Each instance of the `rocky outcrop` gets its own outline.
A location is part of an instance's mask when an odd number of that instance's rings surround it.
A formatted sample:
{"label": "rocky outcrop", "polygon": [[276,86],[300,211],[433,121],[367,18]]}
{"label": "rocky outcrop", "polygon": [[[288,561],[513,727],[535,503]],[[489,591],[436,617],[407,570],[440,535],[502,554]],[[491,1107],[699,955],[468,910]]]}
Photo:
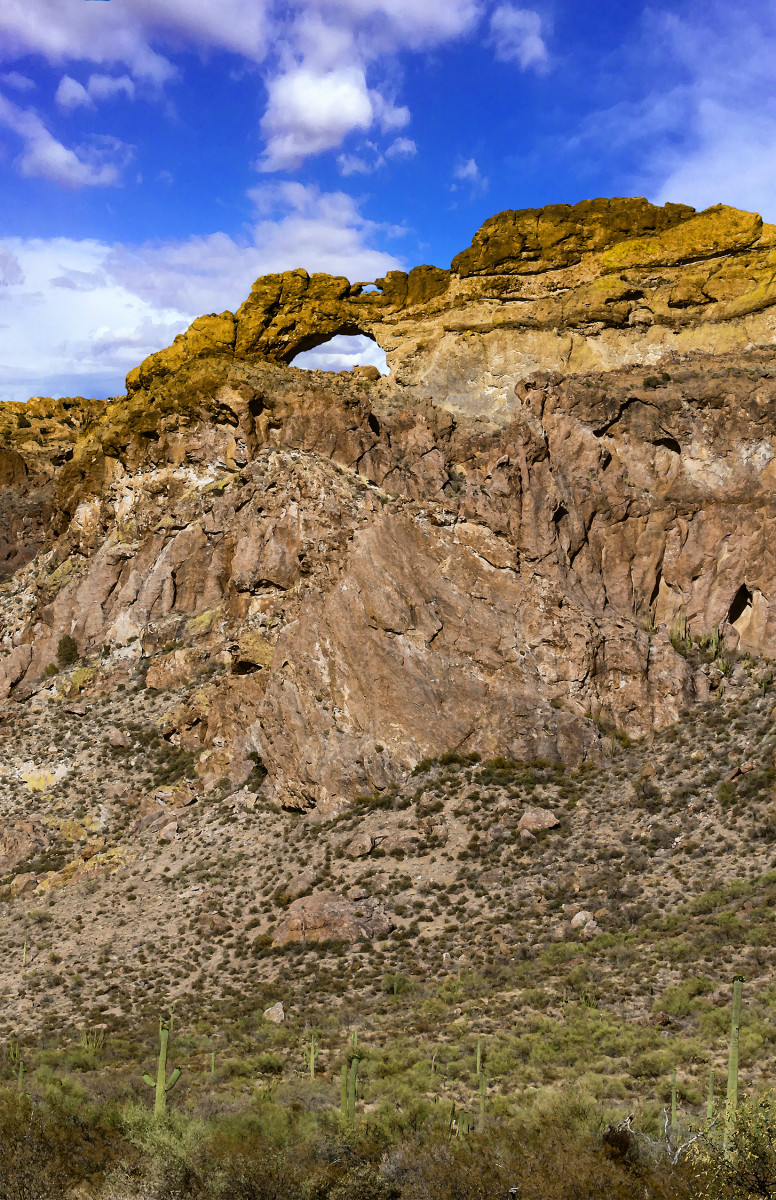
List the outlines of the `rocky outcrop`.
{"label": "rocky outcrop", "polygon": [[273,937],[273,945],[281,946],[291,942],[307,942],[340,941],[352,943],[365,939],[383,938],[393,930],[393,922],[374,901],[367,899],[352,901],[336,893],[323,891],[293,901],[289,906],[286,918],[278,924]]}
{"label": "rocky outcrop", "polygon": [[[51,696],[100,693],[136,663],[147,663],[146,686],[170,697],[159,732],[193,757],[204,788],[251,782],[284,805],[330,812],[345,798],[394,785],[422,758],[450,751],[580,763],[601,753],[601,735],[646,736],[720,685],[721,674],[685,653],[693,636],[776,657],[776,567],[772,547],[776,374],[770,347],[729,350],[741,342],[773,342],[770,278],[776,271],[776,238],[757,216],[719,207],[704,213],[637,200],[593,202],[493,217],[447,273],[430,267],[387,277],[378,293],[300,271],[259,280],[239,313],[202,318],[181,339],[130,373],[127,396],[108,404],[39,401],[29,449],[19,442],[18,414],[5,415],[5,493],[44,497],[46,507],[2,592],[0,689],[18,700],[47,687]],[[330,333],[359,328],[391,345],[392,376],[310,374],[283,365],[296,351]],[[49,675],[62,634],[73,637],[85,662],[65,679]],[[563,368],[531,372],[537,358]]]}
{"label": "rocky outcrop", "polygon": [[298,270],[260,278],[238,312],[200,318],[167,349],[149,358],[127,377],[128,393],[147,398],[174,390],[178,397],[212,391],[235,361],[290,362],[296,354],[342,333],[365,333],[384,346],[394,379],[410,402],[428,400],[452,410],[505,424],[514,411],[513,384],[536,370],[558,370],[566,374],[614,368],[631,363],[652,365],[668,352],[743,350],[748,345],[774,341],[776,288],[776,229],[756,215],[719,205],[698,214],[686,205],[653,206],[643,199],[606,199],[498,214],[485,223],[469,248],[454,258],[450,272],[429,266],[388,274],[373,292],[345,279]]}

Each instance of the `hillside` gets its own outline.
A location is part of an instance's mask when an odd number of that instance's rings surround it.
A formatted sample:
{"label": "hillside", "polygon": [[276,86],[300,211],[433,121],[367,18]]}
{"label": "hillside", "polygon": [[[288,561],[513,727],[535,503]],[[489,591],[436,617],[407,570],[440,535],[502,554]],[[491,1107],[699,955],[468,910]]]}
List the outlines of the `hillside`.
{"label": "hillside", "polygon": [[[751,213],[614,199],[496,216],[446,271],[425,266],[366,285],[298,271],[259,280],[239,312],[207,317],[129,374],[126,395],[107,402],[36,399],[0,410],[0,494],[7,519],[0,549],[0,900],[0,1033],[38,1080],[66,1077],[95,1097],[135,1093],[152,1061],[160,1011],[175,1003],[181,1106],[234,1110],[272,1100],[313,1112],[339,1108],[340,1067],[354,1031],[362,1048],[362,1103],[368,1111],[419,1111],[441,1100],[472,1108],[475,1045],[486,1057],[488,1111],[498,1116],[560,1082],[621,1115],[637,1106],[648,1122],[665,1102],[677,1067],[684,1120],[701,1115],[710,1068],[724,1069],[732,974],[747,976],[741,1071],[747,1088],[766,1081],[772,1042],[776,832],[772,662],[776,654],[774,511],[776,231]],[[363,367],[335,376],[289,366],[296,353],[341,332],[367,332],[388,351],[389,377]],[[320,1052],[315,1080],[304,1079],[303,1050],[315,1030]],[[261,1016],[281,1001],[280,1023]]]}

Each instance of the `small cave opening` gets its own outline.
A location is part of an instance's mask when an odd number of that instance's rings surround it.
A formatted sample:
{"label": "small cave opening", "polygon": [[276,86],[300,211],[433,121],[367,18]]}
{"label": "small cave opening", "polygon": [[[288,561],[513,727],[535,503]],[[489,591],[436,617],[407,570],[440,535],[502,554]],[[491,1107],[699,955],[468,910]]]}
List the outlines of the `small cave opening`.
{"label": "small cave opening", "polygon": [[290,365],[301,369],[337,372],[350,369],[356,366],[375,366],[384,377],[390,374],[385,351],[371,338],[364,334],[337,334],[314,347],[300,352],[291,360]]}
{"label": "small cave opening", "polygon": [[663,436],[655,440],[653,444],[656,446],[661,446],[677,454],[681,454],[681,447],[679,442],[674,438],[670,436]]}
{"label": "small cave opening", "polygon": [[380,436],[380,425],[378,420],[373,413],[370,413],[367,419],[367,423],[369,428],[376,436]]}
{"label": "small cave opening", "polygon": [[728,614],[728,620],[731,626],[739,630],[748,623],[753,605],[753,599],[752,592],[743,583],[732,600]]}
{"label": "small cave opening", "polygon": [[242,659],[238,659],[232,663],[231,673],[236,676],[243,676],[252,674],[262,669],[260,665],[250,660]]}
{"label": "small cave opening", "polygon": [[559,524],[564,517],[568,515],[568,509],[561,503],[559,503],[552,515],[552,519],[555,524]]}

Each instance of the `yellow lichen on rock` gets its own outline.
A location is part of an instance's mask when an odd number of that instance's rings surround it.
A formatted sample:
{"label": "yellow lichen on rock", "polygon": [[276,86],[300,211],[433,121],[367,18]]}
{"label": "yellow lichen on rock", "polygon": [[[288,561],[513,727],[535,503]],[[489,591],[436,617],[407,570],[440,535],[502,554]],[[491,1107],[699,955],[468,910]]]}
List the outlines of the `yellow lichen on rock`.
{"label": "yellow lichen on rock", "polygon": [[620,242],[600,255],[600,265],[603,270],[677,265],[711,257],[723,251],[728,253],[745,249],[757,241],[762,229],[762,218],[757,214],[745,212],[723,205],[717,205],[654,237],[646,237]]}

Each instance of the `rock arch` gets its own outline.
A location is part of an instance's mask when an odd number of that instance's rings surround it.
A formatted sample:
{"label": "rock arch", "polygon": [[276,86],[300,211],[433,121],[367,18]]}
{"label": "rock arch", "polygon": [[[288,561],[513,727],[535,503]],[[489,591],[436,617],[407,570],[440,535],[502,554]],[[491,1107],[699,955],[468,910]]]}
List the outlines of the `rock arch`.
{"label": "rock arch", "polygon": [[315,339],[314,347],[298,352],[290,362],[290,366],[306,369],[317,369],[329,371],[349,370],[354,367],[373,367],[382,375],[390,374],[386,354],[375,337],[359,329],[357,333],[336,334],[330,337]]}

